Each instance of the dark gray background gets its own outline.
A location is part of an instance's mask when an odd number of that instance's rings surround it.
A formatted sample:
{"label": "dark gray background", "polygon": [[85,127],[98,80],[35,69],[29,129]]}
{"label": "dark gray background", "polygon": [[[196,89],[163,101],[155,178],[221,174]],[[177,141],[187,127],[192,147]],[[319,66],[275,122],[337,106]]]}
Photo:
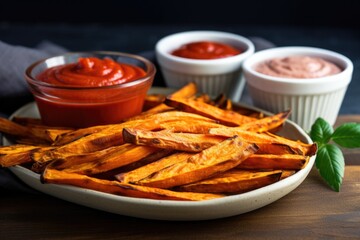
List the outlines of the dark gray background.
{"label": "dark gray background", "polygon": [[[169,34],[182,31],[197,30],[216,30],[232,32],[248,37],[257,37],[265,39],[278,46],[310,46],[323,48],[335,51],[345,55],[354,62],[354,75],[341,109],[341,114],[360,114],[360,88],[360,20],[359,16],[360,2],[355,0],[335,1],[288,0],[260,1],[231,1],[227,0],[217,1],[192,1],[186,0],[178,1],[142,1],[138,0],[126,1],[78,1],[74,0],[50,1],[0,1],[0,41],[13,45],[18,45],[33,48],[46,39],[71,51],[101,50],[118,51],[133,53],[143,53],[151,58],[156,42],[161,38]],[[32,100],[30,96],[20,96],[8,97],[0,96],[0,112],[9,114],[25,103]],[[162,87],[164,83],[159,72],[153,85]]]}

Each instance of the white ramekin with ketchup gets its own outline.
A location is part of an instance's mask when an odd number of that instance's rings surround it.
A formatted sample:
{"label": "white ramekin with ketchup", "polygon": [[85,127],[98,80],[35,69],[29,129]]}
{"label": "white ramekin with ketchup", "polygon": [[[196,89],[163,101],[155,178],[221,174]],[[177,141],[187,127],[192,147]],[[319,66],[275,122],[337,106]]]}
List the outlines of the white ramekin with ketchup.
{"label": "white ramekin with ketchup", "polygon": [[[156,45],[156,56],[167,87],[178,89],[190,82],[195,82],[199,88],[199,91],[214,96],[224,93],[233,100],[238,101],[241,95],[244,86],[244,82],[241,78],[242,64],[245,59],[254,53],[254,45],[249,39],[235,34],[215,31],[191,31],[173,34],[163,38]],[[189,51],[195,51],[187,55],[180,55],[175,53],[182,48],[188,48]],[[232,54],[230,48],[237,50]],[[225,55],[218,54],[218,52],[225,52]]]}

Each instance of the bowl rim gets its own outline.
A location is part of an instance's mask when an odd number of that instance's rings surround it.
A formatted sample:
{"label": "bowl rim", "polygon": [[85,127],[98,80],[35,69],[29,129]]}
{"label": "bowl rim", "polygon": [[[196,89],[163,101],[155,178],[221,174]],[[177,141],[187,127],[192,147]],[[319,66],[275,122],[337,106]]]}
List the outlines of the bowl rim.
{"label": "bowl rim", "polygon": [[[156,68],[154,64],[149,60],[141,56],[133,54],[120,52],[108,51],[81,51],[77,52],[69,52],[62,54],[45,58],[34,62],[26,68],[25,73],[25,78],[27,82],[31,85],[39,86],[44,87],[56,89],[71,90],[99,90],[123,88],[123,89],[137,85],[150,80],[154,77],[156,72]],[[44,63],[49,60],[66,56],[70,56],[73,55],[79,55],[80,58],[82,54],[87,56],[96,55],[102,55],[107,56],[111,55],[121,57],[119,56],[132,58],[140,61],[145,64],[146,68],[146,75],[143,77],[130,82],[104,86],[76,86],[66,85],[66,86],[47,83],[39,80],[35,78],[31,75],[32,70],[37,66],[42,63]]]}
{"label": "bowl rim", "polygon": [[[352,74],[353,70],[353,64],[351,60],[347,57],[339,53],[329,50],[315,47],[299,46],[287,46],[285,47],[277,47],[256,52],[251,56],[244,61],[243,66],[244,73],[252,75],[264,81],[278,83],[283,83],[295,85],[303,85],[324,84],[328,84],[331,82],[336,82],[340,80],[347,84],[350,82],[351,78],[347,78],[348,82],[342,79],[341,75],[345,75]],[[258,72],[254,69],[254,65],[264,61],[272,58],[279,57],[289,56],[290,55],[307,55],[319,57],[341,66],[342,71],[336,74],[331,75],[322,77],[310,78],[296,78],[282,77],[272,76]]]}
{"label": "bowl rim", "polygon": [[[164,37],[157,42],[155,47],[156,53],[160,55],[170,61],[186,64],[203,65],[216,65],[220,63],[230,63],[240,61],[254,53],[255,49],[254,45],[248,38],[234,33],[218,31],[204,30],[197,30],[195,31],[188,31],[175,33]],[[209,41],[208,37],[209,38],[217,38],[225,40],[231,40],[236,41],[244,45],[245,47],[244,51],[237,55],[232,56],[223,58],[213,59],[196,59],[186,58],[175,56],[166,51],[170,47],[169,42],[175,39],[179,39],[179,43],[176,48],[184,44],[196,41]],[[221,40],[217,40],[217,42],[221,42]],[[193,40],[196,38],[198,40]]]}

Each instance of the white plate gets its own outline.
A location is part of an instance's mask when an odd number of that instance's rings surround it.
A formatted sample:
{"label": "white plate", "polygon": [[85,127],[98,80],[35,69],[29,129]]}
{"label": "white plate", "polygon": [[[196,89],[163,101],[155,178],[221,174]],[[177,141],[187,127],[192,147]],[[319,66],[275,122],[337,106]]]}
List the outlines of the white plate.
{"label": "white plate", "polygon": [[[194,202],[190,201],[177,201],[161,200],[143,199],[119,196],[82,188],[64,185],[50,184],[42,184],[38,174],[20,166],[11,167],[10,170],[31,187],[47,194],[75,203],[85,206],[113,213],[130,216],[149,219],[170,220],[206,220],[227,217],[242,214],[265,206],[281,198],[289,193],[301,184],[311,170],[315,160],[315,155],[310,160],[306,167],[295,174],[285,179],[265,187],[241,194],[210,200]],[[291,121],[287,121],[281,133],[281,135],[294,139],[298,139],[307,143],[312,143],[311,139],[301,128]],[[15,112],[12,116],[33,117],[40,117],[35,103],[29,103]],[[158,92],[162,89],[156,89],[151,92]],[[5,138],[3,143],[8,144]]]}

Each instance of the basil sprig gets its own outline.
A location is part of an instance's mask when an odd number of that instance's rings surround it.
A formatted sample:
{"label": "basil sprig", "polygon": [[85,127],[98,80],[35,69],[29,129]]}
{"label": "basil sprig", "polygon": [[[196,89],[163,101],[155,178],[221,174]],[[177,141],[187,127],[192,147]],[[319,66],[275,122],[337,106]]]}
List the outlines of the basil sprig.
{"label": "basil sprig", "polygon": [[356,148],[360,147],[360,123],[345,123],[338,127],[334,130],[331,125],[322,118],[318,118],[312,126],[310,133],[312,140],[317,143],[318,147],[317,155],[315,161],[316,167],[322,177],[333,190],[339,192],[344,175],[345,165],[343,154],[340,147],[345,148]]}

